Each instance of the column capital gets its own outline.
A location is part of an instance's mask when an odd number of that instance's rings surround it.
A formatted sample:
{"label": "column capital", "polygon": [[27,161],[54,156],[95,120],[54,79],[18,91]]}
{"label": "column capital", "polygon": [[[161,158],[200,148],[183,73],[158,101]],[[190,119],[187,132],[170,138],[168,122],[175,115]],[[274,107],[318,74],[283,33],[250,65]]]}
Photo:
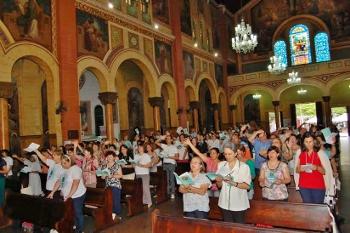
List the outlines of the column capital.
{"label": "column capital", "polygon": [[330,100],[330,96],[322,96],[323,101],[325,102],[329,102]]}
{"label": "column capital", "polygon": [[15,84],[10,82],[0,82],[0,98],[8,99],[12,97],[13,95],[13,94],[15,88]]}
{"label": "column capital", "polygon": [[116,92],[103,92],[99,93],[98,97],[100,101],[101,101],[103,105],[110,104],[115,104],[117,102],[117,98],[118,96]]}
{"label": "column capital", "polygon": [[189,103],[190,107],[192,110],[195,109],[199,109],[200,108],[200,104],[199,101],[190,101]]}
{"label": "column capital", "polygon": [[158,107],[162,106],[164,102],[164,98],[162,97],[149,97],[148,100],[151,106],[153,107],[157,106]]}
{"label": "column capital", "polygon": [[219,105],[220,107],[219,103],[212,103],[212,107],[214,111],[217,110],[219,110]]}
{"label": "column capital", "polygon": [[229,108],[232,112],[233,111],[237,109],[237,105],[230,105]]}
{"label": "column capital", "polygon": [[274,107],[278,107],[280,103],[280,101],[272,101],[272,103]]}

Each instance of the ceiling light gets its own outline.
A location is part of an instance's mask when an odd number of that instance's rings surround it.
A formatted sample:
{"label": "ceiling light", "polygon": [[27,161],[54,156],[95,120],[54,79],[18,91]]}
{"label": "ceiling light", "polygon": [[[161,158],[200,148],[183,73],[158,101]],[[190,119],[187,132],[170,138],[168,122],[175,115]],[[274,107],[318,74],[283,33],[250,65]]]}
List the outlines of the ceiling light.
{"label": "ceiling light", "polygon": [[156,23],[155,22],[154,27],[157,31],[159,29],[159,25]]}
{"label": "ceiling light", "polygon": [[113,3],[109,2],[108,4],[108,8],[111,9],[115,8],[114,7]]}

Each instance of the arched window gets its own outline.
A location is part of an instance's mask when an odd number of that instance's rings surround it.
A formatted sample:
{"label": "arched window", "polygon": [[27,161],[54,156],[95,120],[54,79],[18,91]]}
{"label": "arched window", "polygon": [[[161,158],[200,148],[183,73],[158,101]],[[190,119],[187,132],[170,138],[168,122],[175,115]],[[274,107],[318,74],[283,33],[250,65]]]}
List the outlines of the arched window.
{"label": "arched window", "polygon": [[280,58],[281,63],[286,64],[284,65],[288,66],[287,51],[287,49],[285,41],[280,40],[276,42],[275,41],[274,48],[274,54],[279,60]]}
{"label": "arched window", "polygon": [[316,58],[316,62],[319,62],[330,61],[330,54],[329,41],[328,34],[324,32],[319,32],[321,33],[317,33],[314,39],[315,47]]}
{"label": "arched window", "polygon": [[312,62],[310,47],[309,30],[306,25],[301,24],[297,24],[291,28],[289,35],[290,44],[291,56],[291,64],[294,65],[308,64]]}

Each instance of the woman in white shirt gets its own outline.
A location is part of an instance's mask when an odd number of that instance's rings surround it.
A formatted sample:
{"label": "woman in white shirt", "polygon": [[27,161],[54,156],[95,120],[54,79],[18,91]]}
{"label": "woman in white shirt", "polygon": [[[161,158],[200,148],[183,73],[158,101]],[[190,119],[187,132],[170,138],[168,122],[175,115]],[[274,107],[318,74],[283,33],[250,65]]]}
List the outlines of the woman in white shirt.
{"label": "woman in white shirt", "polygon": [[6,149],[1,151],[1,155],[0,157],[1,157],[5,160],[6,164],[6,170],[5,168],[6,173],[5,174],[4,173],[5,177],[9,178],[13,175],[12,170],[13,164],[13,160],[10,156],[10,152]]}
{"label": "woman in white shirt", "polygon": [[[64,174],[64,170],[61,165],[61,159],[63,155],[62,151],[56,150],[52,152],[52,158],[54,159],[50,159],[43,155],[40,151],[36,150],[35,151],[35,152],[42,162],[48,166],[49,167],[47,175],[46,184],[46,195],[49,195],[53,190],[56,182],[60,180]],[[60,196],[58,192],[58,195],[55,195],[55,199],[60,199]]]}
{"label": "woman in white shirt", "polygon": [[152,166],[152,161],[150,156],[143,151],[145,151],[144,146],[144,144],[139,144],[138,147],[138,152],[134,157],[135,162],[136,160],[135,170],[136,178],[140,178],[142,179],[143,191],[143,203],[147,205],[149,209],[152,205],[152,201],[150,191],[150,169]]}
{"label": "woman in white shirt", "polygon": [[249,203],[247,190],[249,190],[251,181],[251,177],[250,170],[248,165],[240,161],[236,158],[237,154],[237,149],[233,148],[231,144],[225,144],[224,147],[224,154],[226,161],[223,161],[218,164],[217,179],[216,177],[217,184],[221,189],[218,206],[223,210],[223,215],[224,221],[229,222],[244,223],[245,219],[245,214],[246,210],[250,207]]}
{"label": "woman in white shirt", "polygon": [[86,188],[84,184],[82,172],[81,168],[74,164],[74,163],[69,156],[63,156],[62,161],[62,166],[65,170],[64,174],[62,177],[62,179],[57,181],[52,192],[51,192],[48,197],[53,199],[54,194],[59,188],[61,185],[61,192],[65,202],[68,198],[72,198],[73,205],[75,217],[76,232],[79,233],[83,232],[84,219],[83,210],[84,203],[86,192]]}
{"label": "woman in white shirt", "polygon": [[191,172],[187,174],[190,175],[193,181],[193,185],[180,185],[179,190],[183,195],[183,202],[184,216],[187,217],[206,219],[208,218],[209,208],[209,199],[207,191],[211,184],[210,180],[203,174],[205,167],[203,161],[200,157],[195,157],[190,161]]}

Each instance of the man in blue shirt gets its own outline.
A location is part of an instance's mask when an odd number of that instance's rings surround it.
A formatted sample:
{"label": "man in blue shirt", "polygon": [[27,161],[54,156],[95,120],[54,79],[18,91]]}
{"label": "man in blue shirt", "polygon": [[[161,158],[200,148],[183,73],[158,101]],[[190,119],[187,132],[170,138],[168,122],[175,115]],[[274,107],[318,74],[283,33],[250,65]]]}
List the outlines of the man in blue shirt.
{"label": "man in blue shirt", "polygon": [[261,129],[259,130],[254,132],[249,138],[249,140],[252,144],[254,148],[255,154],[255,165],[256,175],[258,176],[260,171],[261,165],[266,161],[267,157],[267,151],[269,147],[270,147],[272,143],[271,140],[268,139],[265,131]]}

